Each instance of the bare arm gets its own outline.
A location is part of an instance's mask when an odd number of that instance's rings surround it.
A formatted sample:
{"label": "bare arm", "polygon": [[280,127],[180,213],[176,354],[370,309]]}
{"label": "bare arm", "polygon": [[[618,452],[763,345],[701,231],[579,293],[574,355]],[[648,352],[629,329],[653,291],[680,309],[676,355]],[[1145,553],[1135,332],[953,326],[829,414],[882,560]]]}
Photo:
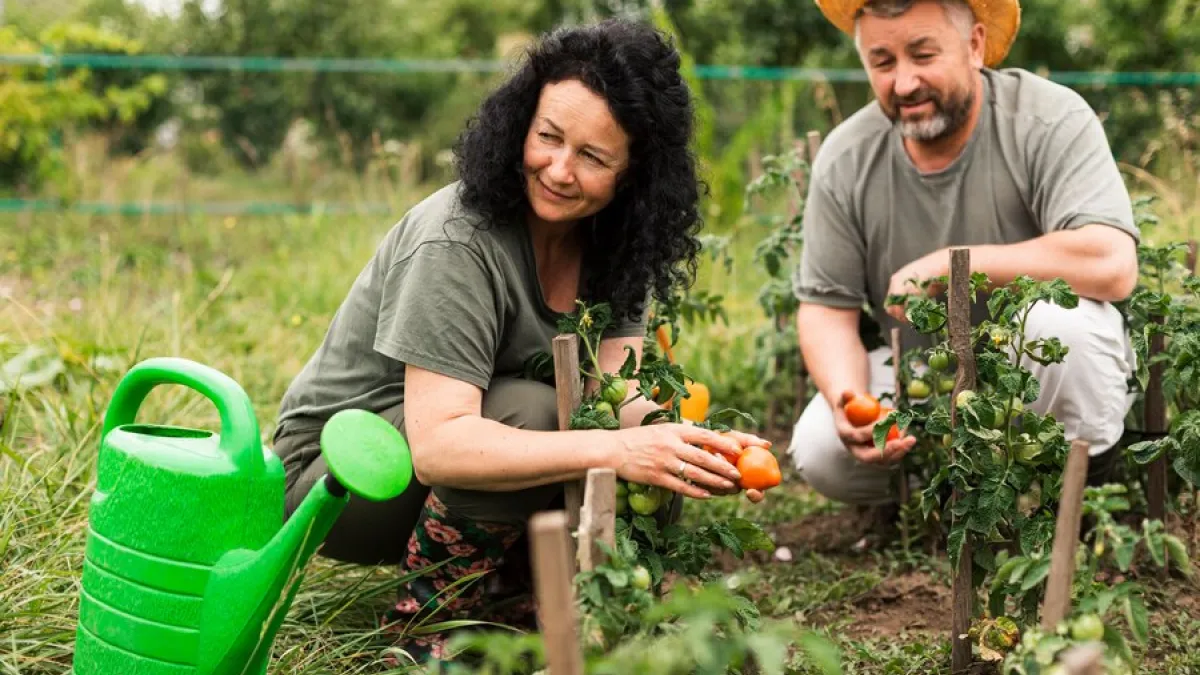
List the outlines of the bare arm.
{"label": "bare arm", "polygon": [[859,309],[844,309],[802,302],[797,314],[797,326],[800,348],[805,365],[819,391],[832,406],[836,406],[843,391],[866,392],[869,381],[869,374],[866,350],[858,333]]}
{"label": "bare arm", "polygon": [[1132,293],[1138,278],[1138,265],[1136,243],[1128,233],[1109,226],[1096,224],[1070,230],[1055,231],[1034,239],[1007,245],[983,245],[970,247],[972,268],[987,273],[994,285],[1006,285],[1022,273],[1040,281],[1062,277],[1078,295],[1101,301],[1121,301]]}
{"label": "bare arm", "polygon": [[[1022,274],[1037,280],[1063,279],[1079,296],[1100,301],[1120,301],[1131,294],[1138,280],[1138,265],[1136,243],[1128,233],[1106,225],[1092,224],[1077,229],[1054,231],[1029,240],[1010,244],[969,246],[971,270],[986,273],[993,288],[1008,284]],[[949,275],[949,249],[939,249],[903,267],[890,279],[889,294],[915,294],[920,290],[910,280],[922,280]],[[904,320],[902,305],[892,305],[886,310],[899,320]],[[935,285],[929,291],[938,292],[942,289]]]}
{"label": "bare arm", "polygon": [[[490,491],[507,491],[583,478],[590,467],[612,467],[621,478],[645,484],[658,485],[695,498],[706,498],[713,492],[735,491],[736,469],[697,446],[707,445],[734,451],[735,441],[711,431],[684,424],[662,424],[612,431],[600,430],[538,431],[518,429],[482,416],[482,391],[474,385],[410,365],[406,369],[405,423],[416,475],[420,483]],[[675,475],[682,460],[686,465],[686,478],[696,483],[692,486]]]}

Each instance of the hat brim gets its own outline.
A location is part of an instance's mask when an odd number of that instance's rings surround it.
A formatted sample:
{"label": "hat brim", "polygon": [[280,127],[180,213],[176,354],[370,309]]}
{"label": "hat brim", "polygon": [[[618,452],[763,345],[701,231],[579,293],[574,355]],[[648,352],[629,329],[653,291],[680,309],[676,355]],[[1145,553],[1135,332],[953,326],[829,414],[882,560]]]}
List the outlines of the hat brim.
{"label": "hat brim", "polygon": [[[965,0],[976,16],[976,20],[984,25],[986,36],[984,54],[984,64],[988,67],[992,67],[1002,62],[1009,52],[1019,30],[1021,10],[1018,0]],[[846,34],[853,35],[855,16],[867,0],[815,0],[815,3],[829,21]]]}

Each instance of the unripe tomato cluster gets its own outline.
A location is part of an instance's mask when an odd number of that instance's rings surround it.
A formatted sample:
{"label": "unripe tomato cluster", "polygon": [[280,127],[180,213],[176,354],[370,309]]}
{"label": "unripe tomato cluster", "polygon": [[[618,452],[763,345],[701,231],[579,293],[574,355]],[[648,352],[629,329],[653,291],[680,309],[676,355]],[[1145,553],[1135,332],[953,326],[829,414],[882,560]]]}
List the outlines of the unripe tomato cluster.
{"label": "unripe tomato cluster", "polygon": [[917,400],[925,399],[934,393],[935,389],[937,394],[947,394],[952,392],[955,385],[955,379],[951,374],[957,367],[957,360],[953,353],[939,348],[929,358],[930,372],[923,378],[911,380],[907,387],[907,393],[910,398]]}

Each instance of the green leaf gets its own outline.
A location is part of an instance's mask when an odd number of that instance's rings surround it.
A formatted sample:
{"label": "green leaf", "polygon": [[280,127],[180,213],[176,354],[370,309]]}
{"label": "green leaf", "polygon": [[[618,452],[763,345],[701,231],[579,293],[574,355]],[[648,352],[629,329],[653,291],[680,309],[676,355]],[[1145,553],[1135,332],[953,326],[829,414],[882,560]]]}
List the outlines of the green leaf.
{"label": "green leaf", "polygon": [[1020,587],[1022,591],[1027,591],[1033,588],[1044,580],[1050,571],[1051,559],[1047,557],[1036,562],[1031,566],[1029,571],[1025,576]]}
{"label": "green leaf", "polygon": [[1014,584],[1019,581],[1019,577],[1010,580],[1017,568],[1021,566],[1028,567],[1031,561],[1027,558],[1018,556],[1009,559],[995,572],[991,586],[993,590],[1007,584]]}
{"label": "green leaf", "polygon": [[735,533],[722,523],[714,523],[711,530],[712,536],[723,546],[739,559],[743,558],[745,553],[740,540]]}
{"label": "green leaf", "polygon": [[605,567],[601,569],[609,583],[615,588],[625,588],[629,583],[629,573],[625,570],[618,570]]}
{"label": "green leaf", "polygon": [[1119,569],[1123,572],[1127,572],[1131,567],[1136,551],[1138,540],[1131,537],[1121,539],[1121,541],[1114,547],[1113,555]]}
{"label": "green leaf", "polygon": [[1127,451],[1138,464],[1144,465],[1154,461],[1163,454],[1164,448],[1164,444],[1159,440],[1154,441],[1143,441],[1132,444],[1128,447]]}
{"label": "green leaf", "polygon": [[759,551],[774,552],[776,545],[768,533],[759,525],[744,518],[729,518],[726,525],[737,537],[743,548],[747,551]]}
{"label": "green leaf", "polygon": [[1134,657],[1131,650],[1122,633],[1106,623],[1103,638],[1104,643],[1132,668],[1136,669],[1136,665]]}
{"label": "green leaf", "polygon": [[1149,639],[1149,631],[1147,610],[1141,598],[1133,595],[1130,595],[1125,597],[1124,607],[1125,615],[1135,639],[1141,644],[1145,645]]}
{"label": "green leaf", "polygon": [[637,366],[637,358],[636,353],[633,348],[627,345],[625,349],[627,353],[626,359],[620,368],[618,373],[621,378],[628,380],[634,380]]}
{"label": "green leaf", "polygon": [[800,647],[805,653],[821,671],[822,675],[842,675],[842,656],[836,645],[829,640],[810,631],[805,631],[799,638]]}
{"label": "green leaf", "polygon": [[1191,574],[1191,562],[1185,545],[1180,539],[1173,535],[1168,534],[1163,537],[1165,541],[1169,556],[1179,570],[1190,576]]}

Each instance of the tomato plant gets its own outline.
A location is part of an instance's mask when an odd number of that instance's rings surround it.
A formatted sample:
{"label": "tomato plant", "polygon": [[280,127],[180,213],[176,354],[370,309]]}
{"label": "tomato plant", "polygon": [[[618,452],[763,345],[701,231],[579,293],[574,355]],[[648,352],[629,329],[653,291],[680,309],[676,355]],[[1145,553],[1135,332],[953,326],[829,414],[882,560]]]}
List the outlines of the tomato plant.
{"label": "tomato plant", "polygon": [[[1149,383],[1150,365],[1163,365],[1162,390],[1170,423],[1167,434],[1162,436],[1146,435],[1147,439],[1130,445],[1129,452],[1138,465],[1147,465],[1162,456],[1167,457],[1178,477],[1195,488],[1200,485],[1200,403],[1200,281],[1180,261],[1188,245],[1181,242],[1171,242],[1158,246],[1143,243],[1137,248],[1142,279],[1129,299],[1118,304],[1129,326],[1139,364],[1134,383],[1143,403]],[[1158,220],[1149,209],[1150,199],[1140,199],[1135,204],[1139,224],[1144,231],[1151,230]],[[1163,351],[1151,354],[1151,345],[1156,336],[1162,340]],[[1128,426],[1139,428],[1142,416],[1134,414]]]}
{"label": "tomato plant", "polygon": [[[670,572],[691,577],[700,574],[713,559],[714,548],[724,548],[740,558],[749,550],[773,550],[773,543],[761,527],[743,518],[709,523],[697,528],[686,528],[669,521],[675,506],[682,496],[661,487],[634,483],[618,479],[618,534],[628,538],[638,565],[646,568],[656,589]],[[573,429],[618,429],[620,410],[639,398],[660,402],[681,398],[687,394],[686,382],[690,379],[682,367],[652,350],[645,351],[639,364],[632,349],[627,349],[627,357],[617,373],[603,373],[600,368],[597,355],[599,342],[612,320],[611,308],[605,303],[589,304],[580,302],[576,312],[565,316],[559,322],[559,331],[579,335],[582,376],[595,385],[586,389],[579,406],[570,415],[569,427]],[[756,452],[744,453],[736,461],[746,461],[746,486],[764,489],[777,485],[781,478],[778,465],[768,450],[769,460]],[[695,425],[719,431],[729,431],[728,421],[743,419],[754,425],[754,418],[736,409],[727,408],[713,413]],[[661,421],[680,422],[682,405],[660,405],[640,421],[643,425]],[[632,393],[626,382],[636,383]],[[623,393],[622,400],[617,400],[617,392]]]}
{"label": "tomato plant", "polygon": [[[1053,636],[1037,636],[1036,629],[1046,582],[1068,448],[1061,422],[1030,409],[1040,394],[1040,383],[1023,363],[1060,364],[1070,357],[1069,350],[1058,338],[1029,339],[1026,332],[1030,313],[1039,302],[1070,308],[1076,306],[1079,297],[1060,279],[1040,282],[1024,276],[1003,287],[994,289],[985,275],[977,273],[970,277],[971,298],[987,290],[987,318],[970,329],[976,366],[976,383],[952,399],[951,362],[947,305],[936,297],[916,296],[901,299],[908,320],[929,342],[906,352],[899,367],[906,397],[897,396],[897,405],[875,427],[875,443],[881,447],[893,425],[912,429],[920,441],[905,462],[920,475],[924,489],[913,497],[921,518],[945,528],[951,565],[955,567],[967,541],[971,543],[973,576],[987,598],[978,605],[971,633],[979,657],[1030,672],[1044,655],[1052,665],[1055,652],[1081,636],[1094,637],[1099,632],[1112,657],[1133,668],[1133,655],[1112,622],[1123,617],[1137,640],[1146,642],[1145,613],[1137,587],[1128,581],[1114,587],[1079,581],[1093,578],[1108,541],[1120,542],[1117,564],[1128,566],[1139,540],[1161,566],[1167,564],[1163,551],[1169,551],[1176,566],[1186,569],[1183,543],[1164,534],[1158,521],[1149,521],[1140,536],[1107,516],[1122,503],[1099,498],[1103,493],[1091,490],[1084,510],[1097,524],[1083,537],[1093,545],[1081,548],[1074,606],[1079,616],[1066,621]],[[911,390],[924,395],[926,388],[911,386],[923,381],[931,392],[925,397],[911,395]],[[958,423],[950,424],[952,408]],[[947,283],[945,277],[927,283]],[[1109,614],[1116,604],[1124,609]],[[945,379],[951,386],[936,385]]]}

